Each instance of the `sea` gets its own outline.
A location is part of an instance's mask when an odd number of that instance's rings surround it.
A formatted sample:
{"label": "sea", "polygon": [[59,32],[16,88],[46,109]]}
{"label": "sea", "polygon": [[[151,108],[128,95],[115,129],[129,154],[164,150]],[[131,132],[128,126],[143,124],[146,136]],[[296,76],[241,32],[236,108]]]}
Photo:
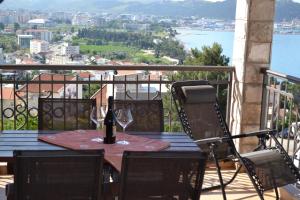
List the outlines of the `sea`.
{"label": "sea", "polygon": [[[300,77],[300,35],[278,34],[274,34],[273,40],[271,62],[271,70],[293,76]],[[231,65],[233,50],[234,32],[218,31],[205,31],[188,28],[180,28],[176,29],[178,33],[177,39],[181,41],[184,45],[186,49],[196,48],[201,49],[203,45],[210,46],[215,42],[221,44],[223,49],[223,54],[230,57],[230,63]]]}

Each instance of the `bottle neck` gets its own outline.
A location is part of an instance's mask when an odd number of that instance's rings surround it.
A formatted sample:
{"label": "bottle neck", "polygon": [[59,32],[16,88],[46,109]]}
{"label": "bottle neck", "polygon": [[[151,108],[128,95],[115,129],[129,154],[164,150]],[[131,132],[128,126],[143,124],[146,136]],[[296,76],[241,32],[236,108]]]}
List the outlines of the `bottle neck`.
{"label": "bottle neck", "polygon": [[108,101],[108,110],[112,110],[113,108],[113,97],[111,96],[109,96]]}

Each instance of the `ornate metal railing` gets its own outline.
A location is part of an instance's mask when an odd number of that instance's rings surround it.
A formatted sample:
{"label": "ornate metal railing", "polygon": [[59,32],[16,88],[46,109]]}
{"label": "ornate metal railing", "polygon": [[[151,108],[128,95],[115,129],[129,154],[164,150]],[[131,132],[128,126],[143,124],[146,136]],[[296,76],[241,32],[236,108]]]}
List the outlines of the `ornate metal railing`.
{"label": "ornate metal railing", "polygon": [[290,76],[268,70],[263,73],[265,74],[264,81],[264,88],[262,110],[262,115],[261,128],[266,128],[277,129],[278,131],[277,137],[290,156],[294,159],[294,162],[298,168],[300,168],[300,164],[299,160],[300,156],[300,143],[299,145],[300,137],[300,122],[299,118],[300,100],[300,79],[296,77]]}
{"label": "ornate metal railing", "polygon": [[219,98],[222,99],[222,105],[227,117],[229,116],[227,108],[230,103],[230,98],[232,75],[234,71],[234,67],[198,66],[95,66],[55,65],[0,65],[0,112],[0,130],[30,130],[37,129],[38,125],[38,99],[42,97],[45,98],[71,98],[78,99],[95,98],[97,102],[97,107],[106,103],[106,98],[110,95],[123,99],[129,98],[136,99],[143,99],[162,98],[164,101],[165,125],[166,131],[173,131],[180,128],[175,109],[172,104],[172,98],[169,91],[169,87],[171,83],[177,80],[207,79],[217,88]]}

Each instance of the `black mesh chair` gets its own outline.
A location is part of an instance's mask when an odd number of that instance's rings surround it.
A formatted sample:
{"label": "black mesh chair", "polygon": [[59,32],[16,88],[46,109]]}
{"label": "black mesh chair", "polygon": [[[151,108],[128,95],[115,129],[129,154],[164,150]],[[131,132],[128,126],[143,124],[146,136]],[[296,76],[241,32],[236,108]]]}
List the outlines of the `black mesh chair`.
{"label": "black mesh chair", "polygon": [[[216,165],[221,185],[205,189],[215,189],[221,187],[224,199],[226,199],[225,186],[232,182],[241,168],[241,166],[244,166],[260,198],[264,200],[264,191],[271,189],[275,189],[276,197],[279,198],[277,188],[295,182],[300,179],[299,171],[294,165],[290,157],[275,137],[276,131],[267,130],[232,136],[221,112],[217,101],[215,88],[206,81],[189,81],[177,82],[173,84],[171,90],[174,100],[184,131],[194,139],[204,151],[209,152]],[[228,182],[223,183],[221,171],[218,161],[230,158],[237,158],[241,165],[237,170],[233,177]],[[236,149],[233,140],[239,138],[246,138],[249,137],[257,137],[259,142],[258,146],[251,152],[243,154],[239,154]],[[274,146],[267,147],[266,142],[267,139],[271,139]]]}
{"label": "black mesh chair", "polygon": [[204,174],[206,159],[206,154],[201,152],[130,152],[126,151],[123,156],[120,187],[118,200],[131,200],[162,199],[199,200]]}
{"label": "black mesh chair", "polygon": [[84,130],[91,129],[96,129],[96,124],[92,121],[90,116],[94,107],[96,106],[96,99],[74,99],[52,98],[39,98],[38,111],[38,126],[39,130],[67,130],[86,129]]}
{"label": "black mesh chair", "polygon": [[13,189],[13,195],[8,195],[15,200],[42,200],[64,200],[68,199],[77,200],[98,200],[102,199],[102,172],[104,152],[102,149],[98,151],[19,151],[14,151],[14,157],[16,162]]}
{"label": "black mesh chair", "polygon": [[[164,131],[164,123],[163,116],[164,118],[163,109],[163,104],[162,100],[114,100],[114,109],[123,108],[123,107],[128,108],[130,108],[133,118],[133,122],[126,129],[126,130],[131,131],[150,132],[159,133]],[[117,123],[117,127],[119,131],[121,128]]]}

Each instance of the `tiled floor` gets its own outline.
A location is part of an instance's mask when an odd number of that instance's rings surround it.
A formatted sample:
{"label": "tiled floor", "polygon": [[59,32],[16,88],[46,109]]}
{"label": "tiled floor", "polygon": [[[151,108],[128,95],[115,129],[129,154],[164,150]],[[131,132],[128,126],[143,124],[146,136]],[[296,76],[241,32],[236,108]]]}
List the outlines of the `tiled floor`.
{"label": "tiled floor", "polygon": [[[227,199],[230,200],[259,200],[259,198],[256,193],[254,188],[247,174],[243,173],[240,173],[232,183],[226,187],[226,191]],[[222,194],[221,190],[215,190],[213,191],[202,193],[200,200],[222,200]],[[215,171],[206,171],[206,173],[203,187],[207,187],[210,185],[207,183],[211,183],[215,182],[216,184],[220,183],[217,175]],[[234,170],[224,170],[222,174],[225,180],[229,180],[232,176],[234,172]],[[275,200],[275,193],[272,191],[265,193],[265,199],[268,200]]]}
{"label": "tiled floor", "polygon": [[[242,173],[237,176],[237,177],[235,181],[226,188],[227,195],[227,199],[230,200],[256,200],[260,199],[258,198],[254,189],[246,173]],[[13,176],[0,176],[0,200],[4,200],[6,199],[5,194],[5,184],[13,182]],[[200,199],[203,200],[222,200],[222,195],[220,190],[217,190],[208,192],[202,194]],[[207,171],[206,174],[204,183],[204,187],[206,187],[210,185],[207,183],[210,183],[214,182],[218,183],[218,178],[215,172],[216,171]],[[227,170],[223,172],[223,175],[224,179],[229,178],[231,177],[234,171],[232,170]],[[265,194],[266,200],[275,200],[275,193],[271,192],[269,192]]]}
{"label": "tiled floor", "polygon": [[0,178],[0,200],[4,200],[6,199],[5,192],[5,185],[9,183],[12,183],[13,181],[13,176],[7,176],[1,175]]}

